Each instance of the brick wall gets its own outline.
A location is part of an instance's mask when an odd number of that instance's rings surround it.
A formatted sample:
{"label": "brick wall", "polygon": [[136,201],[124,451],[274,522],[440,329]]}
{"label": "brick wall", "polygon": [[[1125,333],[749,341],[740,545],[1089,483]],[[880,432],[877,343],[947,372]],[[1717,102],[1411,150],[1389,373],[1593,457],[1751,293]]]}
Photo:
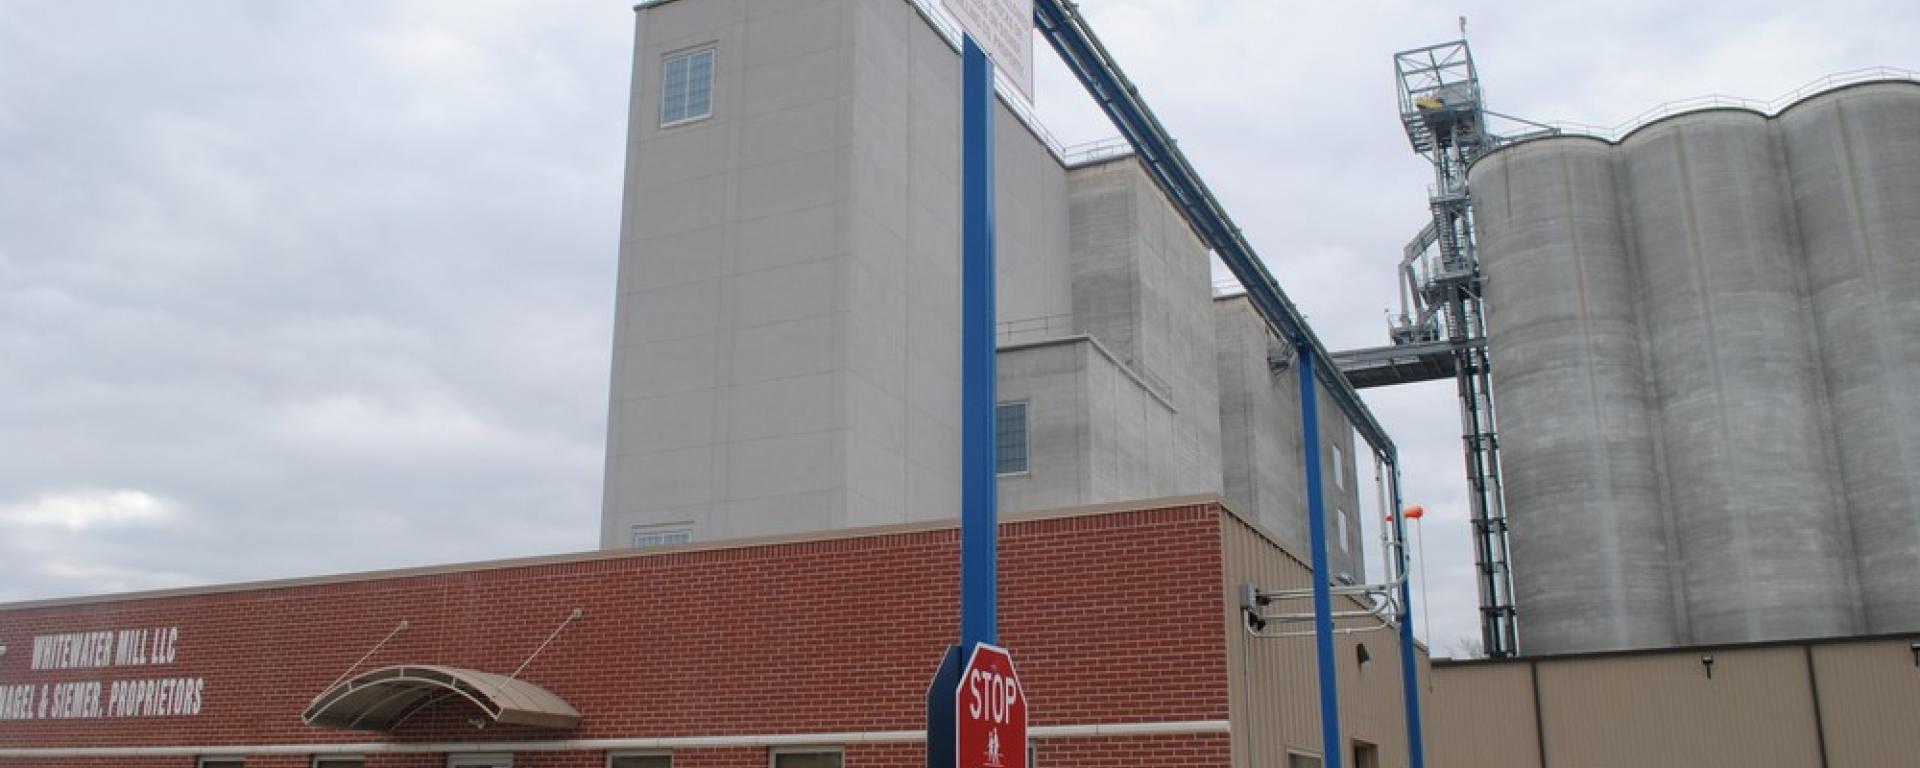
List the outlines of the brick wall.
{"label": "brick wall", "polygon": [[[957,634],[957,530],[942,529],[647,555],[595,556],[546,563],[70,605],[0,607],[0,643],[16,649],[0,658],[0,685],[160,677],[204,677],[203,711],[196,716],[0,721],[0,747],[104,747],[534,740],[913,730],[922,728],[925,685],[946,644]],[[1221,581],[1220,509],[1209,504],[1007,523],[1002,537],[1002,642],[1015,652],[1036,726],[1226,719],[1228,709]],[[468,724],[471,710],[439,704],[389,734],[309,728],[298,717],[305,705],[403,620],[411,623],[359,668],[422,662],[509,673],[576,607],[585,610],[521,675],[579,708],[584,720],[570,733]],[[179,626],[178,658],[165,666],[29,671],[33,636],[54,633]],[[1042,747],[1046,766],[1108,764],[1112,750],[1152,752],[1158,765],[1225,765],[1225,734],[1115,739],[1062,739]],[[922,743],[849,747],[848,765],[919,765]],[[766,766],[766,749],[676,751],[678,765]],[[603,753],[526,752],[516,765],[601,765]],[[375,754],[369,766],[442,766],[445,756]],[[78,760],[71,765],[189,766],[193,758]],[[305,756],[255,756],[248,765],[306,765]],[[54,765],[54,761],[0,758],[0,765]]]}

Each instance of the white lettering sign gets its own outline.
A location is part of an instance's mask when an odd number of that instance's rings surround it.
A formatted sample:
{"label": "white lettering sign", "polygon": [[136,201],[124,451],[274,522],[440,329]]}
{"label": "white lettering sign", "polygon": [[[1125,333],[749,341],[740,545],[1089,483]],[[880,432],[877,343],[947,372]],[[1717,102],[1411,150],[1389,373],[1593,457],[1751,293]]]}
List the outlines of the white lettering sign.
{"label": "white lettering sign", "polygon": [[[199,715],[205,686],[204,678],[173,678],[66,681],[54,683],[0,683],[0,721],[175,716]],[[54,634],[35,636],[29,668],[34,671],[47,671],[164,665],[176,662],[180,633],[178,627],[158,627]]]}
{"label": "white lettering sign", "polygon": [[943,7],[957,19],[965,30],[986,53],[996,66],[1004,71],[1029,102],[1033,99],[1032,41],[1033,18],[1032,0],[942,0]]}

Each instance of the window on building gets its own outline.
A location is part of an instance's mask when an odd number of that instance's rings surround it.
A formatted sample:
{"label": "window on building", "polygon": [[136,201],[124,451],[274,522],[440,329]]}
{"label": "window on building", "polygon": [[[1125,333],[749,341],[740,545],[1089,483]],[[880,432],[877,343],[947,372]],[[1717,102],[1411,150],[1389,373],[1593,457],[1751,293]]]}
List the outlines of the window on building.
{"label": "window on building", "polygon": [[324,757],[315,757],[311,764],[312,768],[365,768],[365,758],[358,756],[326,756]]}
{"label": "window on building", "polygon": [[483,754],[453,754],[448,757],[448,768],[512,768],[513,763],[512,754],[508,753],[485,753]]}
{"label": "window on building", "polygon": [[663,60],[661,122],[664,127],[708,117],[712,114],[715,48],[707,48],[670,55]]}
{"label": "window on building", "polygon": [[204,757],[199,760],[198,764],[199,768],[244,768],[245,764],[244,758],[238,757]]}
{"label": "window on building", "polygon": [[1337,540],[1342,553],[1349,553],[1351,549],[1350,538],[1350,529],[1351,523],[1348,512],[1344,509],[1336,509]]}
{"label": "window on building", "polygon": [[843,768],[843,753],[838,750],[776,750],[771,755],[771,768]]}
{"label": "window on building", "polygon": [[672,760],[670,754],[660,753],[614,753],[609,755],[608,768],[671,768]]}
{"label": "window on building", "polygon": [[689,543],[691,539],[691,527],[683,523],[669,526],[637,526],[633,528],[631,541],[634,548],[650,548]]}
{"label": "window on building", "polygon": [[1318,756],[1294,752],[1289,752],[1287,756],[1287,768],[1321,768],[1322,762]]}
{"label": "window on building", "polygon": [[1024,402],[1000,403],[996,408],[995,431],[995,457],[996,473],[1002,475],[1025,473],[1029,471],[1028,433],[1028,404]]}
{"label": "window on building", "polygon": [[1343,490],[1346,488],[1346,478],[1344,450],[1340,445],[1334,443],[1331,447],[1332,455],[1332,474],[1335,488]]}

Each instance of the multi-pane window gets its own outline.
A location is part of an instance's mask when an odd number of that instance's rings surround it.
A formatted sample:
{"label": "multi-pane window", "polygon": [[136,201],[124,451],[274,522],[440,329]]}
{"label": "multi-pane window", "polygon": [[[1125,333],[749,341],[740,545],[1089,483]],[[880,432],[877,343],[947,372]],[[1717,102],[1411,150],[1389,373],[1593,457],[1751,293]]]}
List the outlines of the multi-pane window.
{"label": "multi-pane window", "polygon": [[654,753],[655,754],[614,754],[609,756],[608,768],[672,768],[671,755]]}
{"label": "multi-pane window", "polygon": [[843,762],[842,752],[837,751],[778,751],[772,754],[772,768],[842,768]]}
{"label": "multi-pane window", "polygon": [[663,127],[707,117],[712,114],[715,48],[710,47],[697,50],[670,55],[663,60],[661,122]]}
{"label": "multi-pane window", "polygon": [[996,407],[995,420],[995,466],[997,475],[1028,473],[1028,404],[1024,402],[1001,403]]}
{"label": "multi-pane window", "polygon": [[651,527],[640,527],[634,529],[632,533],[632,547],[637,548],[647,548],[689,543],[691,539],[691,529],[684,527],[665,528]]}

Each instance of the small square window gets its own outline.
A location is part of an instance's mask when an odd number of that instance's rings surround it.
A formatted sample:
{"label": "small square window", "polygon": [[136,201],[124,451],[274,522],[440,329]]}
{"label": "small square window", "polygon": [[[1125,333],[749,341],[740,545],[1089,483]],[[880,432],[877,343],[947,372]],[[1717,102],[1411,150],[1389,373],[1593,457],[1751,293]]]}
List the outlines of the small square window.
{"label": "small square window", "polygon": [[715,48],[707,48],[670,55],[663,60],[661,87],[662,92],[661,113],[661,126],[666,127],[711,116],[714,79]]}
{"label": "small square window", "polygon": [[1000,403],[996,408],[995,419],[995,474],[1004,475],[1025,473],[1029,471],[1028,432],[1028,404],[1024,402]]}
{"label": "small square window", "polygon": [[824,751],[820,750],[803,751],[799,750],[777,750],[771,754],[771,768],[843,768],[843,754],[837,750]]}
{"label": "small square window", "polygon": [[617,753],[609,755],[608,768],[671,768],[672,764],[671,755],[662,753]]}

